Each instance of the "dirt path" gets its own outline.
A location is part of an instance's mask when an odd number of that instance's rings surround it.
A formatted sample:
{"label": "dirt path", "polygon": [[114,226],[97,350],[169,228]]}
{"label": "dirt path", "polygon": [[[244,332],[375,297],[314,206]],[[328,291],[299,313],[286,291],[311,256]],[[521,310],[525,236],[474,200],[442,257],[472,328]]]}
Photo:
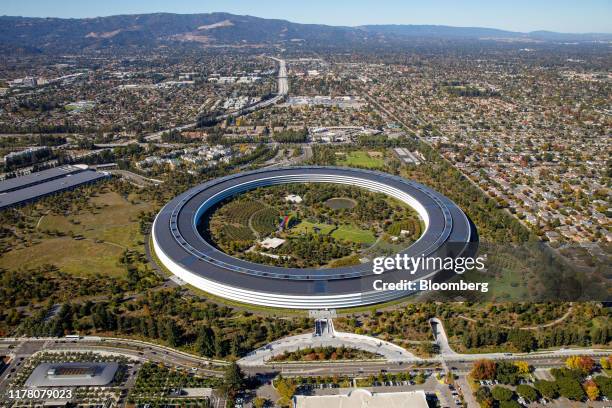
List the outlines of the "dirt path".
{"label": "dirt path", "polygon": [[39,219],[37,223],[35,228],[38,230],[42,221],[46,214],[43,214]]}
{"label": "dirt path", "polygon": [[[518,328],[521,330],[536,330],[553,326],[562,322],[569,317],[573,309],[573,305],[572,304],[564,315],[557,319],[551,322],[545,324],[532,326],[522,327]],[[484,322],[484,324],[496,327],[504,328],[505,329],[510,330],[514,329],[514,327],[503,325],[496,325],[488,322]],[[474,323],[478,323],[481,321],[462,315],[457,316],[464,320],[469,321]]]}
{"label": "dirt path", "polygon": [[249,217],[248,222],[247,224],[249,228],[253,233],[257,240],[261,239],[260,238],[260,235],[255,229],[252,224],[253,218],[257,213],[263,210],[263,209],[255,212]]}

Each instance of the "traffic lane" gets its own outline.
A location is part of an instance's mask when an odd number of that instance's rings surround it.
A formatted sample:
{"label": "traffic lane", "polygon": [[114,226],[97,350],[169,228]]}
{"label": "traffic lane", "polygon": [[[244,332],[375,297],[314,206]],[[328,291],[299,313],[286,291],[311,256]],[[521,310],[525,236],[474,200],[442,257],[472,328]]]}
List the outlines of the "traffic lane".
{"label": "traffic lane", "polygon": [[[43,350],[74,352],[85,352],[89,351],[106,352],[120,354],[138,360],[152,361],[164,363],[169,363],[189,369],[196,368],[201,372],[213,375],[221,375],[222,371],[210,369],[208,362],[194,357],[188,357],[182,354],[175,354],[166,350],[155,350],[154,347],[124,348],[97,343],[97,344],[86,343],[51,341],[34,340],[22,342],[15,350],[16,354],[15,360],[19,363],[39,351]],[[13,363],[13,369],[18,364]]]}
{"label": "traffic lane", "polygon": [[121,354],[130,357],[143,361],[148,361],[175,365],[187,369],[197,368],[199,373],[204,373],[216,376],[220,376],[224,373],[219,370],[212,370],[204,364],[200,362],[195,362],[181,357],[183,356],[172,355],[168,353],[159,353],[155,351],[145,351],[139,352],[128,349],[124,349],[104,346],[93,346],[95,345],[85,346],[80,345],[77,347],[72,347],[68,349],[59,345],[54,345],[55,347],[50,348],[56,351],[73,351],[77,352],[98,351]]}

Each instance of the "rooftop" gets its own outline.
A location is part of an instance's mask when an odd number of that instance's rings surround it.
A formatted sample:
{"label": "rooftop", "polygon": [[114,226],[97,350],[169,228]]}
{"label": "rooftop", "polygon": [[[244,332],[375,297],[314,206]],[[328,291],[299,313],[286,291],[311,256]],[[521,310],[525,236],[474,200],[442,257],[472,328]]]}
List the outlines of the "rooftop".
{"label": "rooftop", "polygon": [[398,408],[428,408],[425,392],[421,390],[405,392],[373,393],[364,389],[355,389],[346,394],[338,395],[312,396],[307,396],[299,395],[294,397],[296,408]]}
{"label": "rooftop", "polygon": [[69,174],[77,173],[86,169],[82,166],[67,165],[31,173],[27,175],[7,179],[0,181],[0,193],[12,191],[38,184],[55,179],[63,177]]}
{"label": "rooftop", "polygon": [[267,238],[259,242],[260,245],[264,248],[269,249],[273,249],[277,248],[282,245],[285,241],[284,239],[278,238],[274,237],[276,238]]}
{"label": "rooftop", "polygon": [[28,387],[47,387],[58,386],[62,387],[73,386],[104,386],[110,384],[113,380],[118,369],[118,363],[114,362],[67,362],[65,363],[42,363],[37,366],[24,384]]}
{"label": "rooftop", "polygon": [[[61,168],[46,170],[42,172],[30,174],[30,175],[0,182],[0,210],[9,207],[33,201],[48,195],[62,191],[71,189],[84,184],[95,182],[108,177],[108,174],[80,168],[73,166],[65,166]],[[45,172],[55,170],[49,174]]]}

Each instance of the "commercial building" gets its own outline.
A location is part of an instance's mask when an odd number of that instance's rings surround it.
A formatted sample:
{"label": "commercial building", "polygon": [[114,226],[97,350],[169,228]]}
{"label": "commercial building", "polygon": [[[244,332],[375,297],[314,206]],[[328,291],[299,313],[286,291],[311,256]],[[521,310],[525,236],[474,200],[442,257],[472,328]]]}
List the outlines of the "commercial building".
{"label": "commercial building", "polygon": [[28,387],[65,387],[88,386],[106,386],[112,383],[119,366],[117,362],[65,362],[61,363],[42,363],[37,366],[24,384]]}
{"label": "commercial building", "polygon": [[334,395],[310,396],[298,395],[294,397],[294,404],[295,408],[428,408],[425,392],[421,390],[405,392],[373,393],[364,389],[355,389],[346,394]]}
{"label": "commercial building", "polygon": [[[424,232],[418,241],[399,253],[411,257],[459,257],[465,254],[477,238],[472,225],[459,207],[446,197],[418,183],[385,173],[349,168],[308,166],[304,167],[271,168],[230,175],[199,185],[176,197],[163,208],[155,219],[152,232],[154,250],[165,267],[182,280],[214,295],[241,302],[274,307],[308,309],[343,308],[384,302],[403,297],[416,292],[406,290],[384,291],[374,289],[374,282],[382,277],[373,272],[373,262],[337,268],[289,268],[258,264],[233,257],[220,251],[198,233],[197,226],[205,213],[222,200],[259,187],[291,183],[327,183],[351,185],[386,194],[406,203],[416,211],[425,224]],[[392,282],[404,279],[431,279],[446,271],[432,267],[428,264],[414,271],[398,270],[385,271],[384,278]]]}
{"label": "commercial building", "polygon": [[68,165],[32,173],[28,175],[0,181],[0,210],[15,206],[26,204],[37,200],[49,195],[63,191],[70,190],[85,184],[90,184],[110,177],[110,173],[93,171],[84,165]]}
{"label": "commercial building", "polygon": [[40,146],[38,147],[31,147],[23,150],[12,152],[4,156],[3,160],[6,165],[9,165],[16,161],[18,162],[21,161],[26,160],[31,163],[41,161],[41,158],[48,157],[51,153],[51,148],[44,146]]}

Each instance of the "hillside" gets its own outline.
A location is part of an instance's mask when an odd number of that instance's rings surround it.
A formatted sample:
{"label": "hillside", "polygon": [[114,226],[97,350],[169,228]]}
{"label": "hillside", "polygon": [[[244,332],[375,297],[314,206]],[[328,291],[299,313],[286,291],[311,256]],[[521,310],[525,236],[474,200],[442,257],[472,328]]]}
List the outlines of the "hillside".
{"label": "hillside", "polygon": [[225,45],[248,45],[281,43],[334,46],[402,42],[417,38],[463,39],[525,39],[541,41],[579,41],[612,40],[612,35],[602,34],[565,34],[540,31],[532,33],[520,33],[488,28],[423,25],[371,25],[356,27],[348,27],[311,24],[299,24],[283,20],[234,15],[227,13],[185,14],[153,13],[155,14],[125,15],[80,19],[40,18],[0,16],[0,50],[17,49],[28,52],[44,52],[73,51],[114,47],[157,47],[163,45],[193,44],[206,46]]}

